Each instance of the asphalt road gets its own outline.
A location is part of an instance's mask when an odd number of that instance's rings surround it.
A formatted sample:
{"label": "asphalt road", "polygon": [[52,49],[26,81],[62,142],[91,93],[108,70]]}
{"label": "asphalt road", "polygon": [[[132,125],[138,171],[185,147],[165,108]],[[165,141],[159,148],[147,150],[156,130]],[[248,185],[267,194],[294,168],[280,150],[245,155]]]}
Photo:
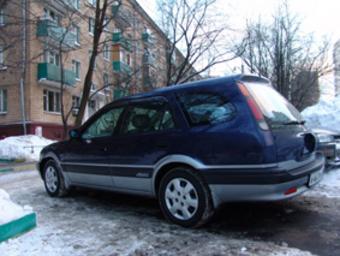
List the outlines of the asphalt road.
{"label": "asphalt road", "polygon": [[312,254],[321,255],[340,255],[340,197],[328,198],[317,193],[300,197],[289,201],[276,203],[254,204],[245,203],[239,204],[229,204],[220,209],[215,218],[206,227],[196,230],[183,228],[166,222],[162,216],[156,200],[132,196],[89,190],[79,189],[72,192],[67,198],[50,198],[45,192],[42,181],[36,171],[0,175],[0,188],[5,189],[16,203],[32,206],[38,216],[38,228],[20,237],[5,243],[0,244],[0,256],[23,255],[180,255],[308,255]]}

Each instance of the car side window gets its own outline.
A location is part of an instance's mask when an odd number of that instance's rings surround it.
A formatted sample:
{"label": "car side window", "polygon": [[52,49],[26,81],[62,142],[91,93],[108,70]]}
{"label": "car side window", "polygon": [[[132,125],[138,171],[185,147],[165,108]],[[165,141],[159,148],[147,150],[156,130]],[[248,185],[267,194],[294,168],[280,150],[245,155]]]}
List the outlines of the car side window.
{"label": "car side window", "polygon": [[123,111],[124,107],[119,107],[121,108],[114,108],[104,113],[100,116],[91,124],[86,129],[82,135],[82,139],[87,139],[103,137],[110,136],[112,135],[117,125],[120,116]]}
{"label": "car side window", "polygon": [[139,103],[130,108],[127,118],[124,123],[122,134],[135,134],[153,132],[161,131],[171,129],[175,127],[172,114],[167,103],[163,101],[155,101],[151,102]]}
{"label": "car side window", "polygon": [[222,95],[215,93],[196,92],[198,93],[185,93],[178,96],[178,98],[190,124],[196,126],[194,125],[214,124],[229,121],[235,116],[236,110],[235,106],[231,103]]}

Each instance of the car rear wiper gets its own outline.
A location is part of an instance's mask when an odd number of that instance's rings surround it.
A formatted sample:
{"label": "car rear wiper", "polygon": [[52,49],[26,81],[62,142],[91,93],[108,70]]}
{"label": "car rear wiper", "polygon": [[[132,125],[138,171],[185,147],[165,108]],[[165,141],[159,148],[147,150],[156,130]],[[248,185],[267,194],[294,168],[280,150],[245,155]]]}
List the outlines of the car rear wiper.
{"label": "car rear wiper", "polygon": [[286,125],[301,125],[305,124],[305,120],[300,120],[302,121],[291,121],[283,123],[281,124]]}

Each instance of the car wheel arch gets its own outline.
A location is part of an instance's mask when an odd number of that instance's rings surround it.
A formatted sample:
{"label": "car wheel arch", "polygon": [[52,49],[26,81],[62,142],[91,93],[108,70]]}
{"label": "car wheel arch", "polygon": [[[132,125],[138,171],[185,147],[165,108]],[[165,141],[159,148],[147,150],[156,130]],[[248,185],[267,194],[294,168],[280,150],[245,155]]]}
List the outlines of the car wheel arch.
{"label": "car wheel arch", "polygon": [[159,183],[161,179],[165,174],[167,172],[172,169],[176,167],[182,167],[189,168],[194,171],[204,168],[205,165],[199,161],[189,156],[177,154],[172,154],[174,155],[169,155],[159,160],[154,167],[154,169],[152,181],[152,191],[153,195],[157,197],[159,185]]}
{"label": "car wheel arch", "polygon": [[166,164],[160,168],[155,176],[153,185],[154,193],[156,197],[158,196],[158,192],[161,179],[163,178],[166,173],[175,168],[183,167],[185,168],[189,168],[193,170],[195,169],[191,166],[187,164],[178,162],[173,162],[175,163],[170,163]]}
{"label": "car wheel arch", "polygon": [[42,179],[43,177],[43,171],[46,164],[49,160],[51,160],[55,161],[55,162],[60,168],[60,162],[57,156],[53,153],[48,153],[50,154],[47,154],[40,160],[39,165],[39,169],[38,171],[40,172]]}

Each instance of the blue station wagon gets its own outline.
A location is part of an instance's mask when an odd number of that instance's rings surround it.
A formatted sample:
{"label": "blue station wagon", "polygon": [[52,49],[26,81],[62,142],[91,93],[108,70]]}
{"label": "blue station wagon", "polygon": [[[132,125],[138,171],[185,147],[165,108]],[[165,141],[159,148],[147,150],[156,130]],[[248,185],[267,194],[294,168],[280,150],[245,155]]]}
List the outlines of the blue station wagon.
{"label": "blue station wagon", "polygon": [[158,199],[161,210],[168,220],[186,227],[197,227],[207,222],[217,208],[223,203],[237,201],[274,201],[288,199],[300,194],[317,184],[322,178],[325,160],[323,156],[315,151],[317,142],[315,136],[306,128],[298,111],[272,87],[267,79],[248,75],[233,76],[200,81],[158,89],[152,92],[123,98],[113,102],[104,107],[95,114],[80,128],[70,131],[70,139],[46,147],[42,150],[38,166],[48,194],[52,196],[64,196],[70,188],[78,186],[154,197]]}

